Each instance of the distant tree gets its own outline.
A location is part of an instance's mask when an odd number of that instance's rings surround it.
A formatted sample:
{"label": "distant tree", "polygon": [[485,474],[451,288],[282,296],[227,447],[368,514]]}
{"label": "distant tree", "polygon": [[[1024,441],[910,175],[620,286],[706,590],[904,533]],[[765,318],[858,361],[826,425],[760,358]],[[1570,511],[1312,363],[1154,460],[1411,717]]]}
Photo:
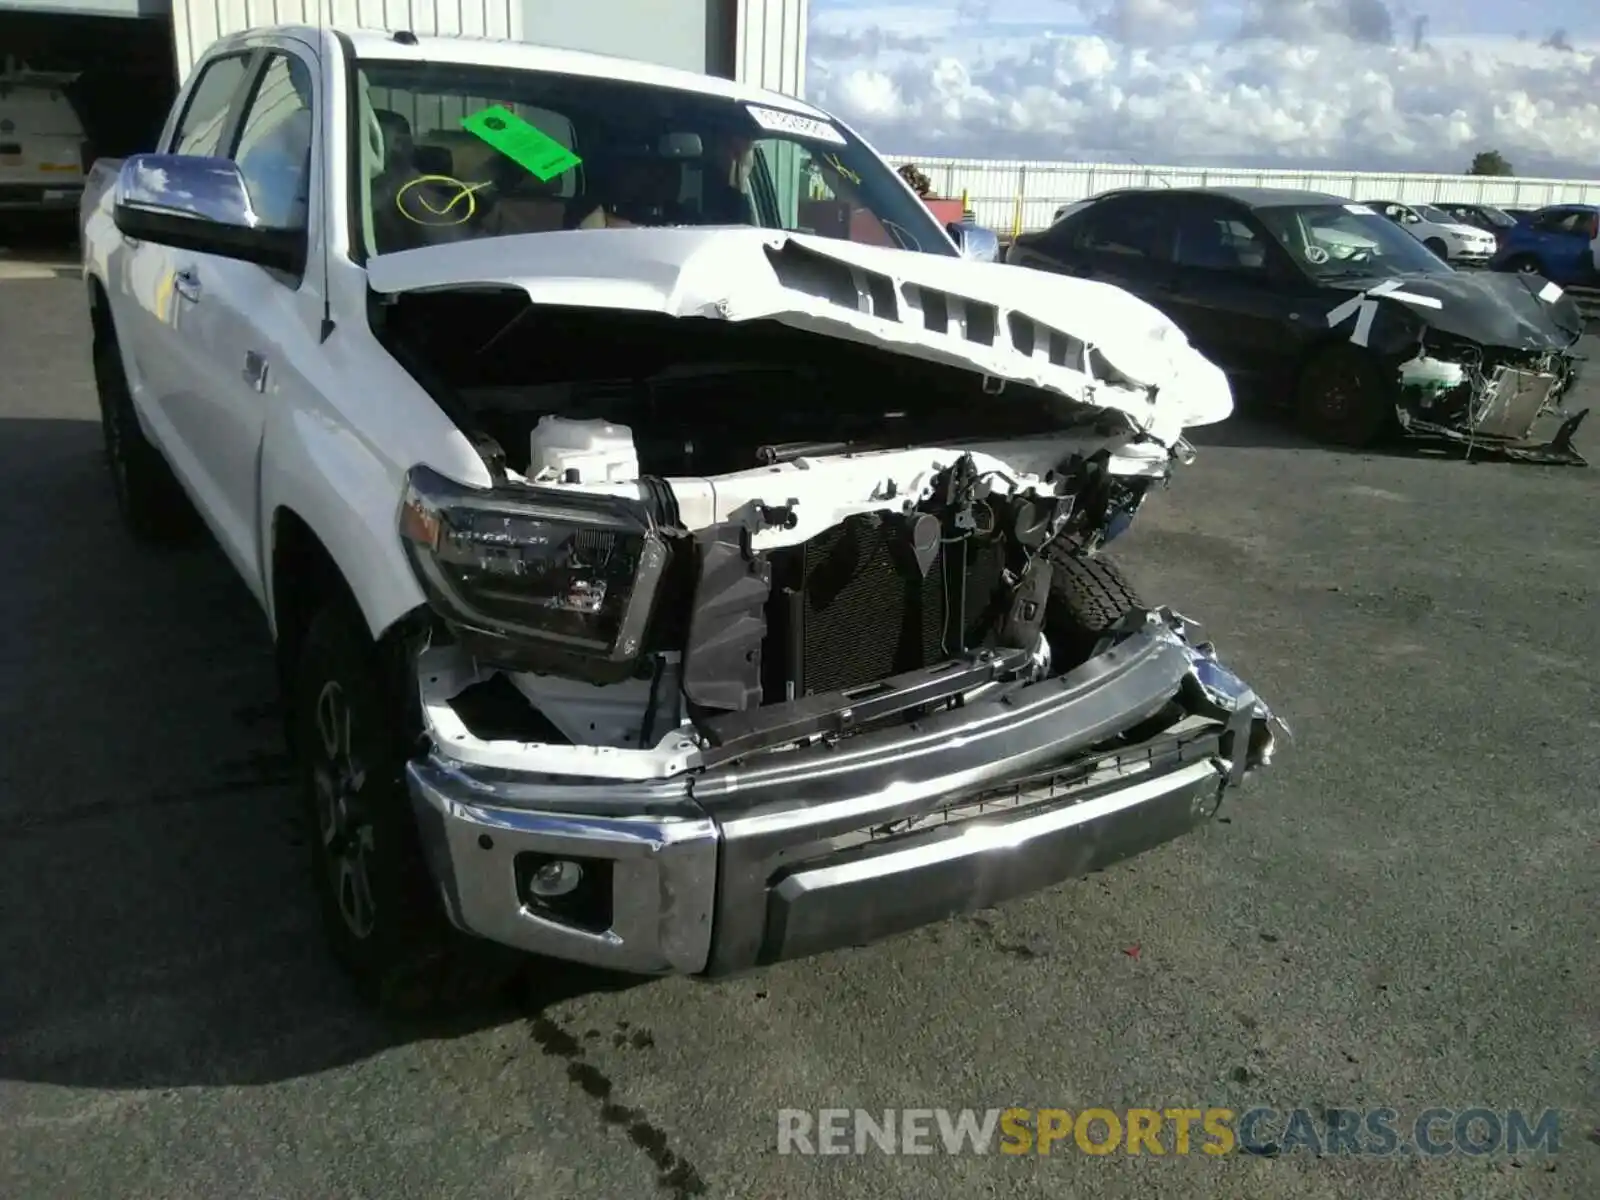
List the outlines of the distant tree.
{"label": "distant tree", "polygon": [[1474,155],[1468,174],[1482,176],[1511,176],[1515,173],[1511,163],[1497,150],[1485,150]]}
{"label": "distant tree", "polygon": [[899,168],[898,173],[919,197],[926,199],[932,196],[932,183],[928,176],[917,168],[915,164],[908,163]]}

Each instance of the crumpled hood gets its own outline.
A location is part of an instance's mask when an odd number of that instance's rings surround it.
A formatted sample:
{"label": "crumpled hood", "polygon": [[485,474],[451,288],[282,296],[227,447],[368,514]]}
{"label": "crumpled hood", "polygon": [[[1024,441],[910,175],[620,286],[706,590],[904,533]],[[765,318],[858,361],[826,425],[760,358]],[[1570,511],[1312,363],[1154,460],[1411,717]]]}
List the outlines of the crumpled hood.
{"label": "crumpled hood", "polygon": [[[1489,347],[1534,350],[1559,350],[1568,348],[1584,327],[1582,315],[1573,298],[1551,283],[1516,273],[1489,271],[1458,271],[1438,274],[1422,273],[1325,281],[1329,287],[1358,295],[1393,278],[1402,286],[1392,294],[1378,296],[1380,304],[1400,307],[1426,325]],[[1432,303],[1411,302],[1406,296],[1415,296]]]}
{"label": "crumpled hood", "polygon": [[627,310],[734,322],[767,320],[1056,392],[1073,399],[1127,412],[1139,427],[1166,442],[1188,427],[1224,420],[1232,410],[1231,391],[1223,373],[1196,351],[1172,321],[1152,306],[1114,286],[994,263],[865,245],[830,238],[745,227],[683,227],[563,231],[467,240],[376,256],[366,264],[370,286],[381,295],[479,285],[519,287],[538,304]]}

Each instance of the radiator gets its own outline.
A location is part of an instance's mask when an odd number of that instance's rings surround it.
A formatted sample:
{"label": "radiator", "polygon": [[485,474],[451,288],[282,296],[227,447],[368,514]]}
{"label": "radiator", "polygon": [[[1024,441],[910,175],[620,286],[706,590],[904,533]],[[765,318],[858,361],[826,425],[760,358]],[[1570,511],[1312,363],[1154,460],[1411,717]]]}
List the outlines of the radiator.
{"label": "radiator", "polygon": [[[786,666],[780,694],[767,693],[768,701],[853,687],[943,661],[981,630],[986,609],[994,595],[1002,564],[1002,548],[997,541],[942,545],[924,577],[910,554],[896,544],[907,537],[902,520],[868,515],[851,518],[805,543],[787,563],[775,564],[774,595],[783,612],[775,615]],[[965,593],[965,633],[957,628]],[[967,578],[960,588],[964,550]]]}

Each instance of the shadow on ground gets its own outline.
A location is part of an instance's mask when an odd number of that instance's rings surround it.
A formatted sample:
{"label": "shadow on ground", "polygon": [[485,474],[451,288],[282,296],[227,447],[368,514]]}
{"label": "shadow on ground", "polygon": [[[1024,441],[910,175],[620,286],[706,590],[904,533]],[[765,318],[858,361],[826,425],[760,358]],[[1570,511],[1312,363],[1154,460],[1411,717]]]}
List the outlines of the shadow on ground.
{"label": "shadow on ground", "polygon": [[324,948],[311,899],[305,831],[298,827],[277,714],[269,641],[259,609],[213,545],[156,553],[136,548],[117,524],[94,422],[18,418],[0,421],[0,469],[17,509],[0,534],[7,572],[0,613],[9,635],[0,642],[0,708],[9,734],[0,772],[0,1078],[81,1087],[138,1089],[263,1083],[324,1071],[408,1040],[454,1036],[534,1014],[560,999],[630,986],[636,979],[533,962],[510,996],[445,1024],[380,1022],[356,1006]]}

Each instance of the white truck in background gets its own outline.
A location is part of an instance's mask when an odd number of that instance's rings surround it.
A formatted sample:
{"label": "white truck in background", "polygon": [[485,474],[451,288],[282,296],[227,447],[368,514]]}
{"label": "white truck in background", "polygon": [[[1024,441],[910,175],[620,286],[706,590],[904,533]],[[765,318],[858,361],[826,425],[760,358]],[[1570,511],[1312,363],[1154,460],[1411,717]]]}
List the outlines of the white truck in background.
{"label": "white truck in background", "polygon": [[162,542],[204,524],[258,601],[275,644],[315,889],[332,950],[370,1001],[414,1008],[494,977],[517,951],[645,974],[720,975],[876,939],[1087,873],[1188,832],[1274,753],[1276,718],[1170,610],[1145,605],[1102,550],[1193,455],[1183,430],[1230,414],[1227,380],[1155,309],[1115,287],[999,265],[993,233],[938,222],[883,159],[831,115],[799,101],[715,78],[525,44],[299,26],[249,31],[212,46],[177,99],[157,152],[97,166],[84,205],[84,268],[109,472],[125,523],[141,541]]}
{"label": "white truck in background", "polygon": [[0,229],[10,217],[61,213],[70,214],[79,207],[88,166],[86,133],[66,90],[76,77],[76,73],[32,71],[11,57],[0,70]]}

